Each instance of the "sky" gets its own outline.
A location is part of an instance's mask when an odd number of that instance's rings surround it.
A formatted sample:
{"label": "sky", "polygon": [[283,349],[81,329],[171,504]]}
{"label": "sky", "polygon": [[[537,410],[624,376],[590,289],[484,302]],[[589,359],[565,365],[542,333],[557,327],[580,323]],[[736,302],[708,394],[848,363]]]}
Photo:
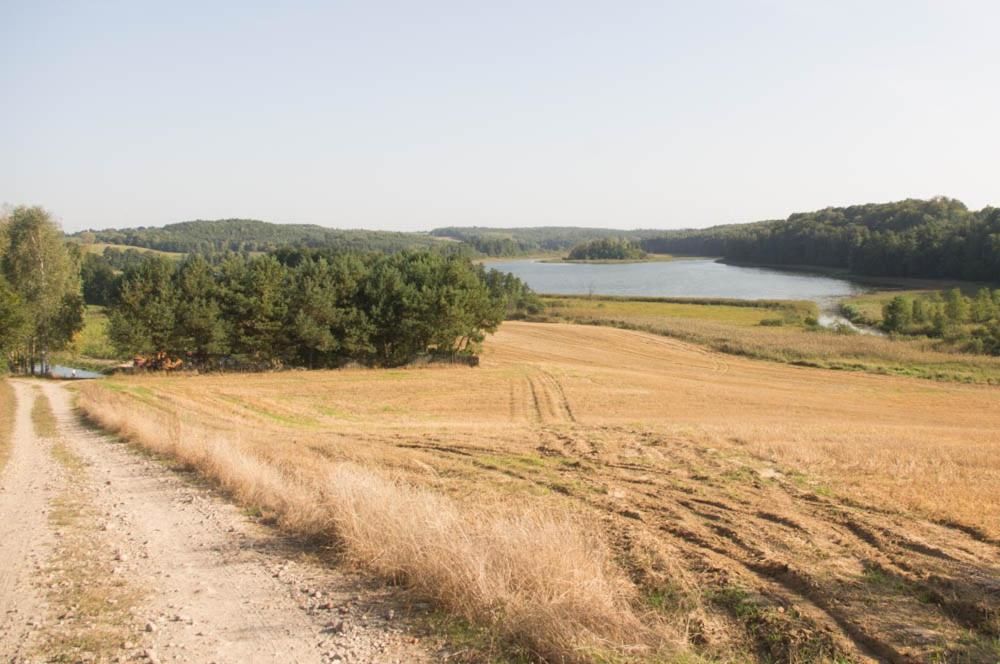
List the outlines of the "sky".
{"label": "sky", "polygon": [[828,206],[947,195],[975,209],[1000,203],[1000,2],[837,0],[660,2],[618,1],[224,2],[61,2],[0,0],[0,203],[43,205],[70,231],[237,217],[351,228],[422,230],[448,225],[514,226],[572,225],[620,228],[679,228],[776,218]]}

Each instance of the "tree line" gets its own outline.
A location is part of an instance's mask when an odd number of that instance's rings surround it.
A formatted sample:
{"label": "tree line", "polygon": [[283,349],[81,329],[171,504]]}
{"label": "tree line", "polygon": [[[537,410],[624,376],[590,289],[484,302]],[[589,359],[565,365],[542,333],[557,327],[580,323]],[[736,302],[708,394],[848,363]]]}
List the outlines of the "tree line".
{"label": "tree line", "polygon": [[121,354],[178,358],[186,364],[212,368],[333,367],[353,361],[380,366],[398,366],[424,354],[473,355],[483,340],[503,319],[540,311],[541,305],[534,293],[513,275],[485,269],[456,253],[412,249],[387,253],[285,247],[266,255],[226,252],[191,254],[179,260],[137,251],[105,250],[104,254],[81,254],[79,241],[68,242],[45,210],[20,206],[0,219],[0,350],[11,369],[28,372],[45,363],[48,353],[64,348],[82,326],[85,303],[106,306],[110,339]]}
{"label": "tree line", "polygon": [[169,224],[162,227],[141,227],[121,229],[89,230],[74,234],[75,238],[85,243],[97,242],[137,247],[177,253],[268,252],[285,246],[338,248],[342,251],[368,251],[391,252],[410,250],[442,248],[443,242],[424,233],[411,233],[380,231],[336,229],[307,224],[279,224],[250,219],[225,219],[221,220],[198,220]]}
{"label": "tree line", "polygon": [[[880,327],[888,333],[911,336],[923,336],[942,339],[965,351],[1000,355],[1000,289],[992,290],[983,287],[972,297],[964,295],[961,290],[955,288],[945,292],[911,297],[901,295],[893,298],[883,306]],[[848,308],[845,313],[858,322],[874,323],[874,321],[865,321],[859,313]]]}
{"label": "tree line", "polygon": [[803,265],[845,269],[860,275],[957,279],[992,282],[1000,282],[1000,209],[987,207],[979,211],[971,211],[958,200],[939,197],[928,200],[910,199],[892,203],[834,207],[812,212],[794,214],[783,220],[721,226],[698,231],[672,231],[644,240],[643,247],[650,252],[722,256],[732,261],[784,265]]}
{"label": "tree line", "polygon": [[315,368],[335,367],[351,361],[380,366],[399,366],[424,353],[473,354],[483,339],[509,315],[535,307],[534,296],[520,281],[473,265],[468,259],[429,252],[403,252],[395,254],[357,253],[299,256],[297,261],[283,262],[276,256],[229,255],[214,263],[197,254],[178,262],[154,256],[123,272],[108,310],[110,339],[121,352],[147,355],[162,353],[199,366],[256,368],[287,365]]}
{"label": "tree line", "polygon": [[645,258],[647,254],[639,245],[625,238],[604,238],[593,240],[576,245],[570,251],[567,257],[570,260],[632,260]]}
{"label": "tree line", "polygon": [[436,237],[448,238],[468,245],[477,252],[492,257],[510,257],[534,253],[567,251],[579,244],[597,239],[617,239],[622,238],[635,241],[647,237],[658,235],[661,231],[626,231],[602,228],[568,227],[523,227],[501,228],[469,227],[445,227],[432,230],[430,234]]}
{"label": "tree line", "polygon": [[214,253],[228,251],[273,251],[286,247],[389,252],[423,249],[468,255],[515,256],[533,253],[570,251],[575,245],[597,239],[622,238],[636,243],[649,253],[718,256],[737,262],[813,266],[842,269],[865,275],[961,279],[992,282],[1000,280],[1000,208],[970,211],[958,200],[941,197],[928,200],[911,199],[889,203],[826,208],[818,211],[793,214],[786,219],[718,226],[706,229],[667,231],[564,227],[506,228],[450,227],[435,229],[428,234],[329,229],[310,225],[286,225],[241,219],[184,222],[157,228],[87,231],[75,235],[82,242],[96,241],[182,253]]}

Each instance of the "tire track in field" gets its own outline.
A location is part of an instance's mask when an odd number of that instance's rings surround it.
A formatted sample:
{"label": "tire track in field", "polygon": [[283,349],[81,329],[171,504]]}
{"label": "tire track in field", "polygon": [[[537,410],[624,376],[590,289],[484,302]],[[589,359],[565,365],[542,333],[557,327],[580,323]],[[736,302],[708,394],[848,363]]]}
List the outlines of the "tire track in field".
{"label": "tire track in field", "polygon": [[[730,461],[680,440],[643,437],[643,433],[579,427],[542,428],[542,455],[565,455],[573,461],[556,466],[560,478],[548,473],[522,473],[510,476],[565,495],[601,513],[609,536],[624,561],[638,555],[636,569],[644,569],[644,552],[632,553],[632,542],[652,538],[665,547],[704,591],[707,604],[744,627],[764,659],[812,661],[841,654],[851,661],[921,662],[940,655],[951,661],[981,661],[986,645],[1000,633],[1000,555],[988,544],[920,518],[813,493],[777,476],[758,472],[741,461]],[[629,454],[602,453],[584,442],[619,435],[645,441],[657,453],[635,458],[633,446],[615,447]]]}
{"label": "tire track in field", "polygon": [[[619,479],[641,472],[644,483],[656,485],[645,491],[630,491],[629,509],[648,526],[653,526],[693,561],[701,557],[706,566],[756,587],[770,602],[795,609],[820,628],[852,643],[860,655],[884,661],[903,662],[923,661],[940,651],[964,661],[980,661],[983,644],[1000,634],[1000,622],[996,618],[1000,602],[1000,557],[971,537],[959,537],[936,525],[916,517],[882,512],[846,501],[816,496],[782,481],[770,482],[749,478],[737,484],[713,474],[687,486],[661,479],[642,468],[628,468],[617,464]],[[964,640],[969,631],[979,635],[980,644]],[[707,494],[711,500],[694,497]]]}
{"label": "tire track in field", "polygon": [[[659,346],[674,351],[678,351],[692,352],[706,359],[712,363],[712,371],[721,374],[725,374],[729,372],[729,365],[725,358],[722,354],[691,343],[675,340],[652,333],[643,333],[642,343],[653,346]],[[663,359],[661,356],[656,359]]]}
{"label": "tire track in field", "polygon": [[543,423],[566,422],[575,422],[576,419],[564,388],[559,380],[549,372],[544,370],[540,370],[527,378],[533,406],[538,421]]}

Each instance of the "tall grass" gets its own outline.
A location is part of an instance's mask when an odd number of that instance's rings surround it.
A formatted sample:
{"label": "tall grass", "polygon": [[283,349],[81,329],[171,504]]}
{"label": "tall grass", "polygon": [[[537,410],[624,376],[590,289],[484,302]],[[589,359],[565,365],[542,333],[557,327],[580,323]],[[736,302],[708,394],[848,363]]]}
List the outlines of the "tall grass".
{"label": "tall grass", "polygon": [[81,390],[78,406],[96,423],[149,450],[183,462],[214,481],[239,502],[273,514],[283,528],[295,533],[336,539],[349,556],[366,569],[386,579],[404,583],[452,613],[551,661],[586,661],[630,650],[646,637],[633,608],[636,590],[612,561],[608,549],[576,515],[553,509],[528,509],[498,505],[470,507],[348,462],[318,466],[311,456],[276,458],[235,436],[182,422],[177,413],[143,407],[127,396],[90,383]]}

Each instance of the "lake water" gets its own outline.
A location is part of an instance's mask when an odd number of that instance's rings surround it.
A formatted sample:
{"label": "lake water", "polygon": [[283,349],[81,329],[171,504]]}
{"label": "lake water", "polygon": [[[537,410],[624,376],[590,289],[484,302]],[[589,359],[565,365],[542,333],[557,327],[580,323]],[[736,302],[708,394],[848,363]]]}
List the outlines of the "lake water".
{"label": "lake water", "polygon": [[864,291],[864,287],[842,279],[761,268],[728,265],[711,259],[679,259],[671,261],[605,264],[563,263],[548,263],[535,260],[517,260],[489,263],[487,267],[511,273],[525,281],[535,292],[550,294],[589,294],[634,296],[757,299],[791,299],[816,301],[825,307],[840,298]]}
{"label": "lake water", "polygon": [[[56,378],[68,379],[71,378],[82,379],[103,378],[102,374],[96,372],[70,367],[59,365],[49,365],[49,373]],[[41,365],[36,365],[36,372],[41,373],[42,369]]]}

